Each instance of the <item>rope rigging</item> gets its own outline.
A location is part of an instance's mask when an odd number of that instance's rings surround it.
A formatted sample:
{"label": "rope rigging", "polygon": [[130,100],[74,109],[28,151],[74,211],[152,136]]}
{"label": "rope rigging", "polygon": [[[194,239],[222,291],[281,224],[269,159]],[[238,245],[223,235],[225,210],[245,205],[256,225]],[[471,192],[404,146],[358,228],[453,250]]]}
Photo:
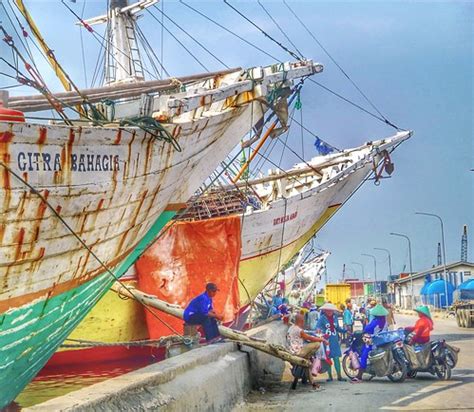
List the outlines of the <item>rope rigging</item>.
{"label": "rope rigging", "polygon": [[[160,51],[160,62],[164,63],[164,16],[162,13],[161,23],[162,23],[161,27],[160,46],[161,44]],[[165,2],[165,0],[161,0],[160,5],[161,7],[161,11],[164,12]],[[164,66],[162,64],[161,77],[162,79],[163,77],[163,71],[167,72],[164,70]],[[167,74],[168,78],[169,77],[171,75]]]}
{"label": "rope rigging", "polygon": [[272,21],[277,28],[298,53],[301,58],[304,59],[304,57],[300,50],[296,46],[285,32],[278,23],[272,16],[269,12],[261,2],[262,1],[258,0],[258,3],[263,10],[266,14]]}
{"label": "rope rigging", "polygon": [[135,116],[137,117],[125,118],[120,121],[120,126],[130,126],[137,127],[149,133],[154,136],[157,140],[161,140],[166,142],[170,144],[179,152],[183,151],[175,138],[170,134],[162,124],[155,119],[151,117],[147,116]]}
{"label": "rope rigging", "polygon": [[[336,65],[341,72],[349,81],[374,110],[377,112],[380,117],[373,116],[379,120],[398,130],[401,130],[387,119],[375,105],[361,89],[342,67],[333,57],[329,52],[299,17],[293,9],[289,5],[286,0],[282,1],[290,12],[318,45],[335,65]],[[354,103],[347,101],[363,110],[367,113],[370,113]]]}
{"label": "rope rigging", "polygon": [[79,348],[102,347],[114,347],[118,346],[133,347],[152,346],[155,347],[170,346],[171,344],[182,343],[187,346],[190,346],[198,340],[190,336],[174,335],[169,335],[159,338],[161,339],[154,339],[131,341],[111,342],[91,341],[91,340],[67,338],[65,341],[72,342],[71,344],[67,343],[61,345],[62,348]]}
{"label": "rope rigging", "polygon": [[264,35],[266,37],[270,40],[276,44],[291,56],[297,60],[300,61],[302,60],[300,56],[299,56],[294,52],[289,49],[280,42],[278,41],[261,28],[255,23],[247,17],[234,6],[230,4],[228,0],[223,0],[226,5],[228,6],[248,22]]}
{"label": "rope rigging", "polygon": [[159,9],[156,5],[152,6],[159,12],[161,13],[161,15],[167,19],[190,38],[204,50],[209,54],[217,61],[221,64],[228,69],[231,68],[205,46],[193,36],[172,19],[166,14]]}
{"label": "rope rigging", "polygon": [[146,9],[145,9],[158,24],[169,34],[170,34],[181,47],[186,50],[189,55],[206,71],[209,72],[209,70],[192,52],[174,35],[148,8]]}
{"label": "rope rigging", "polygon": [[[158,73],[158,76],[161,80],[163,77],[163,72],[167,75],[165,76],[171,77],[170,73],[167,71],[162,62],[158,57],[152,46],[150,44],[144,33],[141,29],[136,21],[136,25],[137,31],[141,36],[145,52],[148,48],[149,53],[155,58],[158,63],[162,72]],[[154,63],[150,57],[149,57],[151,64],[154,65]]]}
{"label": "rope rigging", "polygon": [[381,117],[371,112],[359,105],[355,103],[336,92],[330,89],[319,82],[318,82],[313,79],[309,78],[310,79],[308,80],[317,85],[326,91],[332,94],[342,100],[357,108],[362,111],[380,121],[394,128],[399,131],[402,130],[406,130],[401,128],[400,128],[388,120]]}
{"label": "rope rigging", "polygon": [[[80,35],[81,52],[81,56],[84,76],[85,86],[88,87],[88,86],[87,69],[86,71],[87,63],[85,53],[84,43],[82,27],[84,26],[81,26],[79,31]],[[88,0],[84,0],[84,1],[81,12],[81,19],[83,19],[84,18],[85,8]]]}
{"label": "rope rigging", "polygon": [[219,23],[203,13],[188,4],[182,0],[179,0],[179,2],[202,17],[211,22],[228,33],[232,35],[248,45],[274,60],[281,62],[282,60],[270,54],[263,49],[259,47],[237,34]]}
{"label": "rope rigging", "polygon": [[[8,19],[20,42],[23,46],[36,70],[38,71],[38,69],[29,45],[28,40],[29,35],[25,28],[21,23],[12,6],[10,2],[6,2],[10,8],[11,12],[15,18],[16,21],[22,32],[22,37],[18,32],[8,12],[3,3],[2,2],[2,6]],[[33,42],[35,46],[36,44]],[[40,54],[42,54],[41,52],[40,50]]]}
{"label": "rope rigging", "polygon": [[[74,17],[76,17],[82,26],[87,29],[101,46],[101,47],[105,48],[105,52],[107,52],[106,48],[104,44],[105,42],[112,50],[116,51],[124,56],[129,57],[124,51],[119,49],[113,45],[113,43],[104,36],[103,36],[96,31],[79,16],[65,1],[66,0],[61,0],[61,2]],[[127,72],[129,70],[121,64],[112,54],[111,57],[115,62],[118,65]],[[144,72],[145,72],[153,78],[158,79],[159,78],[145,68],[143,68]],[[107,24],[107,30],[110,29],[109,24]],[[102,41],[102,42],[97,38],[98,36]]]}

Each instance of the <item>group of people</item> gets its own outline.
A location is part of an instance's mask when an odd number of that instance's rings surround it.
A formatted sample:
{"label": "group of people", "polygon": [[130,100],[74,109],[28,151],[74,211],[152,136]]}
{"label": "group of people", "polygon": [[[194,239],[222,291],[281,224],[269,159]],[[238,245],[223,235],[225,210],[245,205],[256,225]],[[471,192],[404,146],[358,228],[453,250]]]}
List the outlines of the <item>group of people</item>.
{"label": "group of people", "polygon": [[[341,362],[341,341],[351,336],[354,331],[354,322],[357,310],[349,299],[338,308],[330,302],[326,302],[319,308],[311,304],[307,305],[294,317],[294,321],[288,330],[287,335],[288,349],[294,354],[304,358],[318,360],[320,366],[323,359],[327,367],[328,382],[334,381],[332,365],[335,369],[337,381],[347,381],[342,375]],[[219,290],[214,283],[207,283],[205,292],[193,298],[184,311],[183,317],[187,325],[201,325],[207,341],[212,343],[220,338],[218,324],[223,318],[214,311],[212,299]],[[362,319],[363,333],[373,336],[396,324],[391,306],[383,299],[381,304],[372,299],[367,306],[359,308],[359,312],[365,315]],[[433,324],[428,306],[419,306],[415,310],[420,317],[413,327],[405,328],[410,334],[410,344],[423,344],[429,342]],[[280,314],[283,318],[288,319],[290,313],[282,293],[278,292],[272,301],[272,309],[270,313]],[[359,383],[366,368],[369,354],[373,347],[368,341],[364,344],[359,360],[360,366],[357,377],[352,380]],[[320,387],[313,379],[319,370],[313,368],[309,378],[314,387]],[[342,327],[339,323],[339,314],[342,314]]]}
{"label": "group of people", "polygon": [[[287,336],[289,350],[296,355],[309,359],[319,351],[319,356],[324,358],[327,366],[328,382],[334,381],[332,365],[334,367],[338,382],[347,380],[342,376],[342,371],[340,359],[342,355],[339,333],[343,334],[347,331],[339,325],[337,312],[339,312],[338,308],[332,303],[326,303],[317,310],[313,307],[306,314],[300,313],[296,315],[294,324],[289,328]],[[312,333],[307,333],[304,328],[309,323],[313,323],[315,327],[309,329]],[[314,387],[320,386],[312,381]],[[306,346],[304,343],[305,340],[309,342]],[[325,345],[321,349],[321,343]]]}
{"label": "group of people", "polygon": [[[307,358],[324,356],[327,363],[328,382],[333,381],[333,365],[335,370],[338,382],[347,380],[342,376],[340,359],[342,355],[341,344],[353,334],[355,317],[358,313],[349,299],[337,308],[334,304],[327,302],[318,309],[313,306],[305,314],[301,313],[296,316],[294,324],[289,328],[287,337],[289,349],[295,354]],[[371,300],[366,306],[359,309],[366,315],[362,317],[362,334],[373,336],[387,330],[396,324],[392,307],[383,299],[381,303]],[[410,344],[423,344],[429,342],[433,324],[429,308],[425,306],[421,306],[414,309],[420,317],[414,326],[405,328],[406,332],[410,333]],[[362,381],[362,376],[367,367],[369,353],[374,348],[368,339],[364,344],[361,352],[359,362],[360,366],[357,376],[351,380],[356,383]],[[339,315],[342,315],[342,327],[339,323]],[[321,344],[326,347],[321,351]],[[307,346],[303,343],[307,341]]]}

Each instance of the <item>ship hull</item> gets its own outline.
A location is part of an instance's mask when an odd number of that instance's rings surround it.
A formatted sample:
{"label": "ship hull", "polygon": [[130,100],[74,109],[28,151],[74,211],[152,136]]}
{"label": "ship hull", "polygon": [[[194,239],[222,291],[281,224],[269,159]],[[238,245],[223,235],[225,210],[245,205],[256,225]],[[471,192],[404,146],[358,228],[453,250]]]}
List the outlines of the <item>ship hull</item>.
{"label": "ship hull", "polygon": [[[326,223],[334,214],[350,197],[372,171],[374,163],[370,156],[362,156],[359,161],[336,174],[329,180],[308,190],[303,193],[273,202],[270,208],[255,211],[241,215],[241,254],[239,266],[239,277],[240,313],[246,309],[251,301],[260,293],[281,267],[287,263]],[[91,315],[102,325],[86,320],[72,333],[71,338],[80,340],[86,338],[102,342],[118,342],[127,339],[133,341],[147,338],[144,321],[137,331],[137,323],[127,313],[138,313],[141,309],[139,303],[129,300],[124,302],[113,292],[108,292],[106,300],[95,307]],[[121,310],[121,316],[110,316],[106,308],[112,301],[114,305],[128,306],[128,310]],[[178,331],[182,331],[182,321],[166,318]],[[163,335],[169,334],[169,329],[163,326]],[[381,158],[377,155],[374,160],[376,165]],[[135,285],[136,280],[127,281]],[[74,359],[71,354],[67,360]],[[77,350],[65,350],[72,353]],[[185,225],[193,222],[184,222]]]}
{"label": "ship hull", "polygon": [[[226,110],[221,114],[196,119],[170,128],[183,150],[177,151],[168,143],[157,141],[155,137],[140,130],[110,129],[98,133],[93,129],[17,124],[0,124],[0,160],[10,168],[0,172],[0,320],[0,407],[7,405],[32,378],[114,281],[94,255],[119,277],[126,271],[119,269],[123,264],[126,270],[176,212],[248,130],[252,103],[239,108]],[[37,190],[41,197],[25,186],[25,181]],[[85,249],[72,232],[82,239],[89,249]],[[50,206],[62,217],[70,230],[60,220]],[[69,310],[69,299],[76,303]]]}

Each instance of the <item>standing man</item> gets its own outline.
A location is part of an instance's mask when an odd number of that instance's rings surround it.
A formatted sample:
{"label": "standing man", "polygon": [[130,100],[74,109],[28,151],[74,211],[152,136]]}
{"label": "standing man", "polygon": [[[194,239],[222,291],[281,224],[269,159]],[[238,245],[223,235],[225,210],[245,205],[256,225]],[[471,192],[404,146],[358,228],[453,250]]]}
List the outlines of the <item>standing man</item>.
{"label": "standing man", "polygon": [[341,305],[341,309],[343,310],[343,326],[346,331],[345,337],[346,343],[349,341],[348,336],[352,334],[353,332],[353,324],[354,322],[352,310],[352,306],[351,302],[346,300],[346,306],[344,309],[344,305]]}
{"label": "standing man", "polygon": [[389,304],[386,298],[382,298],[382,304],[384,308],[388,311],[387,319],[388,325],[388,327],[390,330],[395,329],[396,322],[395,320],[393,308],[391,304]]}
{"label": "standing man", "polygon": [[214,283],[208,283],[206,286],[206,291],[193,299],[188,305],[184,311],[183,319],[186,323],[192,325],[201,325],[204,330],[206,341],[208,342],[220,336],[218,329],[217,320],[221,320],[224,318],[214,312],[212,299],[219,290]]}

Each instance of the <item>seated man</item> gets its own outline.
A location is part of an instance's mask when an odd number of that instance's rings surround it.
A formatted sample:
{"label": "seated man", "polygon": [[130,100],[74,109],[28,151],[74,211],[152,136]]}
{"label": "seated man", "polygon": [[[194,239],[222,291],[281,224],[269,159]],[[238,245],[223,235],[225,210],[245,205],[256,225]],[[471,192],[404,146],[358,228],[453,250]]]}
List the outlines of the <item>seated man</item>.
{"label": "seated man", "polygon": [[[288,329],[287,338],[289,350],[294,354],[304,358],[309,359],[319,348],[322,341],[328,346],[328,342],[324,339],[310,335],[304,332],[304,327],[305,319],[303,314],[297,314],[295,318],[295,324]],[[314,387],[318,386],[314,381],[313,383],[311,372],[309,375],[310,380]],[[305,340],[310,342],[305,344]]]}
{"label": "seated man", "polygon": [[283,303],[283,294],[281,290],[279,290],[276,295],[272,298],[271,307],[271,311],[270,315],[275,315],[280,313],[280,308]]}
{"label": "seated man", "polygon": [[223,320],[222,316],[216,314],[213,308],[212,299],[216,294],[218,290],[217,286],[213,283],[208,283],[206,286],[206,291],[193,299],[188,305],[184,311],[183,319],[187,324],[194,325],[200,325],[203,327],[206,339],[208,342],[220,336],[218,329],[217,320]]}

